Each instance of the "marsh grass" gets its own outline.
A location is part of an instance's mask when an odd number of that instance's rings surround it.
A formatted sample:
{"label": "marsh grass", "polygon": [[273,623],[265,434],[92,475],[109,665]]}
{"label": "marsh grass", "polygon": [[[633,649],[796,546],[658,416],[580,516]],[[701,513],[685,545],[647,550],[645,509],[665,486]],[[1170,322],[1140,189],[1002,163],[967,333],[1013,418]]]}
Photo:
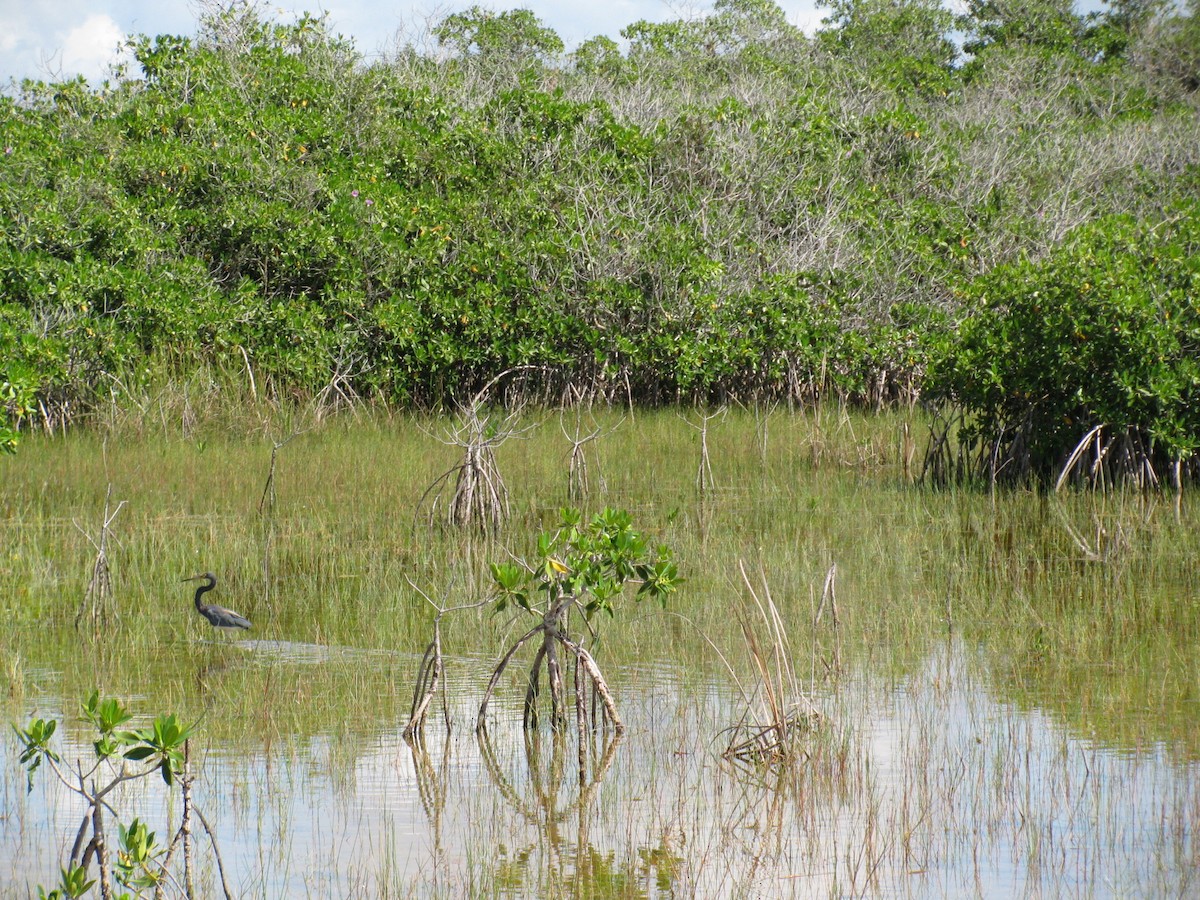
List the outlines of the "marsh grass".
{"label": "marsh grass", "polygon": [[[1192,512],[1133,493],[1044,497],[1020,492],[1000,498],[963,491],[927,492],[906,485],[898,436],[911,420],[900,414],[861,418],[836,409],[798,414],[772,412],[765,449],[754,413],[736,409],[706,438],[717,485],[701,502],[694,479],[703,452],[695,430],[671,413],[639,413],[594,445],[608,490],[592,502],[627,507],[646,534],[673,547],[689,581],[676,606],[694,626],[643,609],[613,622],[603,652],[618,663],[663,650],[716,670],[703,636],[733,647],[741,640],[730,612],[739,559],[767,574],[776,601],[793,626],[792,643],[833,657],[833,633],[805,624],[826,571],[837,564],[847,656],[903,666],[919,658],[928,641],[954,627],[1019,659],[1039,645],[1061,659],[1111,660],[1115,669],[1138,671],[1150,654],[1176,661],[1197,632],[1197,599],[1188,564],[1198,550]],[[35,441],[8,468],[0,493],[5,616],[14,626],[0,642],[7,659],[26,658],[14,636],[62,623],[84,592],[94,551],[70,523],[101,516],[108,484],[127,504],[113,526],[110,562],[120,625],[113,638],[147,659],[167,640],[188,647],[210,636],[177,578],[210,568],[222,578],[216,600],[238,609],[256,623],[252,637],[406,653],[422,653],[431,613],[405,578],[452,606],[482,599],[487,563],[527,551],[536,530],[551,523],[567,497],[568,461],[553,429],[497,450],[513,499],[513,521],[495,538],[427,529],[414,511],[431,478],[454,463],[456,453],[433,438],[429,420],[378,417],[365,421],[338,419],[297,435],[275,455],[273,520],[257,511],[281,424],[242,437],[195,425],[148,433],[82,433]],[[446,654],[478,653],[505,633],[506,621],[481,612],[447,627]],[[1088,559],[1071,532],[1118,535],[1102,561]],[[621,414],[596,412],[598,425],[621,422]]]}
{"label": "marsh grass", "polygon": [[[495,653],[517,624],[481,610],[448,619],[442,629],[452,730],[447,738],[432,717],[425,763],[400,738],[434,613],[411,583],[446,607],[484,599],[488,563],[526,554],[571,497],[570,457],[554,416],[530,413],[527,439],[495,448],[511,501],[511,518],[493,535],[427,527],[417,509],[423,490],[457,461],[430,418],[356,410],[338,415],[259,404],[221,415],[203,385],[155,398],[93,431],[27,439],[0,479],[0,671],[9,677],[0,704],[10,721],[36,713],[70,717],[93,688],[125,699],[147,715],[170,711],[199,726],[198,791],[207,810],[224,809],[226,862],[251,897],[352,890],[359,896],[567,896],[619,884],[610,894],[758,895],[970,894],[977,865],[1012,891],[1099,893],[1115,869],[1101,860],[1116,846],[1125,893],[1174,893],[1194,887],[1182,862],[1194,856],[1200,681],[1200,600],[1192,568],[1200,553],[1196,500],[1121,490],[1088,494],[931,490],[913,484],[911,444],[926,423],[908,412],[862,417],[836,407],[800,412],[734,409],[703,438],[675,413],[593,411],[600,437],[588,445],[594,480],[585,502],[627,508],[643,533],[672,547],[686,582],[664,614],[643,603],[607,622],[601,651],[630,730],[581,821],[529,821],[489,780],[470,728]],[[751,774],[722,767],[718,735],[741,714],[717,645],[745,681],[756,676],[737,617],[739,560],[767,579],[792,652],[792,665],[827,722],[805,745],[805,765]],[[86,641],[71,627],[96,554],[71,521],[97,522],[109,486],[125,504],[106,545],[117,622]],[[248,615],[255,628],[235,641],[218,641],[177,579],[209,568],[222,578],[215,600]],[[517,795],[537,802],[516,704],[500,709],[493,750]],[[0,849],[11,848],[11,822],[52,830],[6,779]],[[814,621],[826,575],[836,564],[839,629]],[[1154,825],[1146,832],[1119,803],[1134,790],[1136,814]],[[702,495],[695,480],[706,454],[713,473]],[[274,453],[273,504],[259,511]],[[359,845],[328,839],[348,828]],[[520,698],[524,687],[516,680],[501,695]],[[1065,825],[1054,809],[1080,810]]]}

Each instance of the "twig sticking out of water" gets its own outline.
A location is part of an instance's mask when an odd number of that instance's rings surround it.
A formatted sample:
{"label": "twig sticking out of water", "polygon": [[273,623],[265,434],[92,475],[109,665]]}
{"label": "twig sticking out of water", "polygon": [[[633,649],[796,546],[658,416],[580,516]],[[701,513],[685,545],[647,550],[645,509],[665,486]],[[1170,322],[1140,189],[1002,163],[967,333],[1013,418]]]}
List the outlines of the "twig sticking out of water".
{"label": "twig sticking out of water", "polygon": [[[233,894],[229,886],[223,862],[213,830],[201,811],[194,804],[192,797],[192,785],[195,779],[190,768],[190,741],[185,741],[183,772],[178,777],[181,786],[182,800],[181,824],[172,839],[162,860],[162,872],[169,873],[169,865],[177,847],[182,845],[184,856],[184,897],[195,898],[193,848],[191,818],[193,814],[198,818],[209,838],[226,900],[233,900]],[[164,896],[165,880],[156,884],[155,900],[160,900]]]}
{"label": "twig sticking out of water", "polygon": [[724,419],[729,409],[723,405],[711,413],[697,411],[698,423],[692,422],[690,418],[684,420],[690,426],[700,432],[701,451],[696,483],[702,495],[715,486],[715,482],[711,465],[708,443],[708,437],[709,423],[716,419]]}
{"label": "twig sticking out of water", "polygon": [[760,460],[765,466],[768,458],[769,428],[771,416],[775,413],[779,405],[778,399],[766,402],[756,401],[753,406],[753,411],[755,419],[755,436]]}
{"label": "twig sticking out of water", "polygon": [[98,539],[87,533],[77,521],[72,520],[76,528],[91,543],[96,553],[89,582],[74,621],[76,629],[85,617],[89,618],[94,634],[98,634],[101,626],[109,624],[110,616],[114,623],[118,617],[112,606],[113,593],[107,552],[110,527],[126,501],[121,501],[113,511],[109,511],[112,489],[111,483],[106,490],[104,514]]}
{"label": "twig sticking out of water", "polygon": [[270,608],[271,562],[275,531],[275,511],[276,501],[275,478],[277,458],[280,450],[307,429],[298,431],[294,431],[286,438],[280,441],[273,439],[268,471],[263,490],[257,507],[260,517],[264,518],[267,524],[263,547],[262,566],[264,608]]}
{"label": "twig sticking out of water", "polygon": [[[578,403],[575,408],[575,419],[573,433],[569,432],[564,421],[565,410],[560,412],[560,428],[571,445],[568,479],[568,497],[573,501],[580,501],[590,493],[588,465],[584,446],[601,438],[605,433],[592,416],[590,408],[585,411],[590,420],[591,430],[583,434],[584,407]],[[612,433],[624,422],[623,418],[606,433]]]}
{"label": "twig sticking out of water", "polygon": [[[434,621],[433,638],[426,648],[419,670],[409,719],[403,731],[403,737],[407,741],[423,745],[423,732],[428,713],[444,673],[440,628],[440,621],[445,614],[456,611],[477,608],[489,601],[454,607],[443,607],[438,604],[406,576],[409,586],[438,611]],[[443,714],[447,732],[452,728],[443,689]]]}
{"label": "twig sticking out of water", "polygon": [[[430,706],[436,694],[443,671],[443,665],[440,630],[440,612],[434,623],[433,638],[427,647],[423,656],[414,690],[414,697],[409,720],[403,731],[403,738],[420,742]],[[449,730],[449,719],[447,714],[446,721]]]}

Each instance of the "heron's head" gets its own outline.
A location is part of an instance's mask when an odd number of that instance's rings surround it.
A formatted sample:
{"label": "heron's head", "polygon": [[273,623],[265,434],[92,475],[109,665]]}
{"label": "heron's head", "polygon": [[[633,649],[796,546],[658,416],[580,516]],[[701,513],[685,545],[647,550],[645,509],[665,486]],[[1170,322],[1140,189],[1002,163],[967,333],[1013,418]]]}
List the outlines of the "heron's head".
{"label": "heron's head", "polygon": [[205,580],[215,585],[216,581],[216,576],[212,572],[207,572],[199,574],[181,580],[187,582],[199,580]]}

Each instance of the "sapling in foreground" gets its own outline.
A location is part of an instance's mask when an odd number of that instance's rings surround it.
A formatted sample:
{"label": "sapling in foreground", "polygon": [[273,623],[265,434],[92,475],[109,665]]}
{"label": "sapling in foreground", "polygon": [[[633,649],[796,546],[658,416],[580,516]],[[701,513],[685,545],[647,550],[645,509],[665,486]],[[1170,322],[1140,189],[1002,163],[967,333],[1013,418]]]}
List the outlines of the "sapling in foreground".
{"label": "sapling in foreground", "polygon": [[579,510],[564,508],[559,529],[539,535],[535,560],[492,564],[491,568],[496,590],[494,608],[498,613],[515,606],[540,621],[509,648],[494,669],[479,710],[477,728],[485,727],[487,706],[507,665],[523,645],[539,636],[541,641],[530,670],[524,708],[525,727],[535,727],[542,673],[549,682],[552,722],[556,729],[565,723],[564,681],[559,649],[575,657],[575,696],[577,724],[582,732],[588,719],[584,693],[588,682],[603,702],[604,712],[619,733],[624,729],[602,673],[581,636],[574,636],[569,625],[572,612],[580,613],[589,632],[594,635],[594,616],[602,612],[612,616],[628,585],[638,585],[636,597],[649,597],[664,602],[680,581],[670,550],[662,545],[651,554],[643,537],[633,529],[629,513],[609,508],[583,523]]}
{"label": "sapling in foreground", "polygon": [[[193,728],[181,724],[174,715],[159,715],[146,729],[124,730],[134,715],[116,698],[101,699],[97,691],[82,705],[82,720],[93,728],[96,736],[91,746],[93,760],[69,762],[50,745],[58,724],[56,720],[33,719],[25,729],[13,727],[23,747],[19,759],[28,772],[29,789],[40,766],[45,762],[61,783],[85,802],[85,811],[57,889],[39,894],[48,898],[80,897],[97,884],[103,898],[121,897],[162,896],[169,888],[171,896],[197,897],[193,881],[191,820],[194,813],[211,838],[226,897],[231,897],[211,827],[191,801],[191,776],[188,763],[188,742]],[[136,816],[127,826],[119,823],[115,860],[110,850],[106,813],[114,813],[111,794],[119,785],[158,774],[169,791],[179,785],[183,800],[180,826],[168,846],[158,845],[155,834]],[[181,844],[184,858],[182,885],[171,867],[172,856]],[[114,895],[114,884],[129,893]],[[88,877],[94,863],[98,875]]]}

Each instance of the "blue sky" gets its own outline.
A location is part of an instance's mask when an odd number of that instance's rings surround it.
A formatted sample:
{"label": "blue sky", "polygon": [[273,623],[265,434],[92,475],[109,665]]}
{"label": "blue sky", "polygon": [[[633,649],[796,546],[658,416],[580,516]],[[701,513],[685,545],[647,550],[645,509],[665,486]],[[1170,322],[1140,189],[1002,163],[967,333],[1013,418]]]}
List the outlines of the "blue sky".
{"label": "blue sky", "polygon": [[[201,10],[214,0],[0,0],[0,82],[27,77],[48,79],[82,74],[93,81],[102,77],[116,57],[116,50],[126,34],[193,34]],[[334,30],[353,38],[357,49],[368,57],[393,46],[398,29],[420,29],[421,24],[470,7],[473,0],[454,0],[444,3],[366,0],[266,0],[262,9],[284,21],[291,21],[299,11],[327,12]],[[662,21],[699,15],[711,7],[710,2],[664,2],[660,0],[609,0],[599,3],[480,0],[479,5],[494,9],[528,8],[560,35],[569,48],[588,38],[602,34],[617,39],[622,28],[638,20]],[[827,13],[811,0],[777,0],[792,23],[810,33]]]}

